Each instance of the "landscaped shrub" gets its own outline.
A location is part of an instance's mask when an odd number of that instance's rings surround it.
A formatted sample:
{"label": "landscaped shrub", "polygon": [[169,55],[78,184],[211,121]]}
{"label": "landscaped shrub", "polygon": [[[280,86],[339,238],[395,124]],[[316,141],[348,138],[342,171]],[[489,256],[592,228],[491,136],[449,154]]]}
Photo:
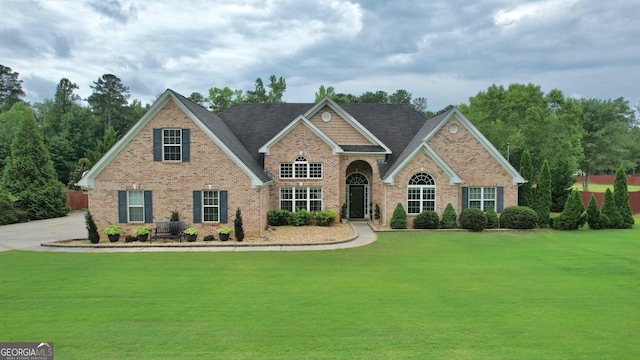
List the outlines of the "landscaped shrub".
{"label": "landscaped shrub", "polygon": [[374,218],[375,220],[379,220],[380,218],[380,208],[378,203],[376,203],[375,206],[374,214]]}
{"label": "landscaped shrub", "polygon": [[19,209],[15,206],[15,202],[16,198],[6,191],[0,187],[0,225],[15,223],[19,221],[20,217],[20,213]]}
{"label": "landscaped shrub", "polygon": [[617,171],[615,176],[614,185],[614,189],[613,193],[614,197],[614,201],[621,216],[623,221],[621,228],[633,228],[634,222],[633,211],[631,207],[630,202],[627,183],[626,174],[622,165]]}
{"label": "landscaped shrub", "polygon": [[487,228],[487,217],[484,211],[480,209],[476,208],[467,208],[462,211],[459,218],[460,220],[460,227],[464,229],[475,231],[481,231]]}
{"label": "landscaped shrub", "polygon": [[301,209],[293,213],[293,225],[296,226],[303,226],[310,225],[313,218],[313,213],[305,209]]}
{"label": "landscaped shrub", "polygon": [[608,218],[599,211],[598,207],[597,202],[594,195],[592,193],[586,212],[586,220],[589,228],[593,230],[597,230],[601,229],[606,228],[608,222]]}
{"label": "landscaped shrub", "polygon": [[445,229],[452,229],[457,228],[457,216],[456,212],[451,203],[448,203],[443,213],[442,218],[440,224],[440,228]]}
{"label": "landscaped shrub", "polygon": [[538,222],[537,215],[536,211],[528,207],[522,206],[512,206],[504,209],[500,217],[500,228],[521,229],[532,229],[536,227]]}
{"label": "landscaped shrub", "polygon": [[88,238],[91,243],[98,243],[100,239],[96,224],[95,223],[90,212],[88,210],[85,216],[85,220],[86,228],[88,232]]}
{"label": "landscaped shrub", "polygon": [[234,229],[235,237],[237,241],[243,241],[244,237],[243,223],[242,216],[240,208],[237,208],[234,221]]}
{"label": "landscaped shrub", "polygon": [[586,221],[586,216],[580,194],[577,190],[572,190],[569,195],[565,204],[562,212],[560,215],[553,219],[552,228],[559,230],[576,230],[583,226]]}
{"label": "landscaped shrub", "polygon": [[493,206],[489,206],[487,210],[486,209],[487,225],[487,229],[491,229],[498,228],[499,226],[499,219],[497,214]]}
{"label": "landscaped shrub", "polygon": [[393,229],[406,229],[407,227],[407,216],[403,206],[401,203],[398,203],[395,208],[390,222],[390,227]]}
{"label": "landscaped shrub", "polygon": [[178,222],[179,220],[179,214],[177,210],[172,210],[170,216],[170,221],[173,222]]}
{"label": "landscaped shrub", "polygon": [[601,211],[608,218],[607,228],[615,229],[624,228],[625,224],[622,216],[618,210],[617,206],[616,206],[613,194],[608,187],[605,192],[604,198]]}
{"label": "landscaped shrub", "polygon": [[283,226],[292,224],[292,214],[290,211],[281,209],[279,210],[272,210],[267,212],[267,221],[268,225],[273,226]]}
{"label": "landscaped shrub", "polygon": [[137,237],[132,235],[127,235],[125,238],[125,243],[128,243],[137,241]]}
{"label": "landscaped shrub", "polygon": [[413,229],[437,229],[439,226],[439,217],[435,211],[425,210],[416,216],[413,220]]}
{"label": "landscaped shrub", "polygon": [[208,235],[206,235],[203,240],[206,242],[215,240],[215,239],[214,235],[210,234]]}
{"label": "landscaped shrub", "polygon": [[533,181],[533,169],[529,152],[526,150],[524,150],[521,157],[520,166],[520,173],[527,181],[518,187],[518,205],[523,206],[532,207],[533,205],[532,185]]}
{"label": "landscaped shrub", "polygon": [[318,226],[331,226],[335,221],[337,217],[337,215],[334,211],[330,210],[324,210],[322,211],[314,212],[314,216],[315,224]]}
{"label": "landscaped shrub", "polygon": [[549,226],[551,202],[551,189],[552,191],[550,172],[548,163],[545,159],[538,175],[534,201],[534,210],[537,212],[538,226],[545,228]]}

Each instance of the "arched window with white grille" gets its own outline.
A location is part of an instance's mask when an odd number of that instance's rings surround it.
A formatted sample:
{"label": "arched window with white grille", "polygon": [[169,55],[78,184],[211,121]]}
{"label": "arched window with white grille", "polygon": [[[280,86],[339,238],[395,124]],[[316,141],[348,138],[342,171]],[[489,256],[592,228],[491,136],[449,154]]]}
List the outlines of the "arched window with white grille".
{"label": "arched window with white grille", "polygon": [[409,214],[418,214],[423,211],[428,210],[435,210],[436,194],[436,183],[432,176],[425,172],[421,172],[412,176],[408,183],[407,210]]}

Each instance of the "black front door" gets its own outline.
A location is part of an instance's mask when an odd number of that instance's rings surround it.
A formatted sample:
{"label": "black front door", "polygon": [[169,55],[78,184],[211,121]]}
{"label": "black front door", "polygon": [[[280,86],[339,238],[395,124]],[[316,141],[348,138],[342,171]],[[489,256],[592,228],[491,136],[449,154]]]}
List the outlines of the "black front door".
{"label": "black front door", "polygon": [[350,197],[349,206],[350,210],[349,214],[349,218],[364,218],[364,185],[350,185],[350,192],[349,190]]}

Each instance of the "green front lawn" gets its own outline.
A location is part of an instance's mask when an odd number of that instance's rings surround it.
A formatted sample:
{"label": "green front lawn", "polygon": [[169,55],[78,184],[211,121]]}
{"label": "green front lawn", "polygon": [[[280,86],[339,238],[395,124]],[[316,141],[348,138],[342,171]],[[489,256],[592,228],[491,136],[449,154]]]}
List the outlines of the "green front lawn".
{"label": "green front lawn", "polygon": [[[590,192],[599,192],[603,193],[606,192],[607,187],[612,191],[614,190],[613,184],[603,184],[589,183],[588,188]],[[628,192],[633,192],[640,191],[640,186],[636,185],[627,185]],[[582,182],[576,182],[573,186],[573,188],[579,191],[583,191],[583,186]]]}
{"label": "green front lawn", "polygon": [[481,233],[423,232],[381,233],[377,242],[365,247],[340,251],[209,253],[58,253],[7,251],[0,254],[0,341],[54,341],[57,359],[195,359],[199,358],[242,359],[407,359],[640,359],[640,224],[632,230],[609,231]]}

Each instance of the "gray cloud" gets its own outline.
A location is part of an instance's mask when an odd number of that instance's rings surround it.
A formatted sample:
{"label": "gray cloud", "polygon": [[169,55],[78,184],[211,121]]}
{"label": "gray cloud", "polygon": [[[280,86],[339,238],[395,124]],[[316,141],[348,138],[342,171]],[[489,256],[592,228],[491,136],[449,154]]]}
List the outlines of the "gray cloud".
{"label": "gray cloud", "polygon": [[[290,102],[311,101],[319,85],[334,85],[339,92],[359,93],[381,89],[390,93],[401,88],[428,99],[432,110],[464,101],[493,83],[505,85],[515,82],[532,82],[547,90],[558,88],[566,93],[603,98],[627,97],[634,105],[638,100],[637,85],[640,81],[640,65],[637,61],[640,24],[634,15],[637,5],[632,0],[537,0],[526,2],[515,0],[468,0],[419,2],[406,0],[267,1],[218,1],[206,4],[193,0],[183,0],[178,4],[169,0],[135,2],[135,6],[124,0],[88,1],[86,6],[72,6],[65,2],[11,2],[0,2],[0,11],[13,14],[0,29],[0,58],[16,71],[56,83],[64,76],[79,84],[82,97],[90,95],[90,83],[106,72],[116,74],[131,88],[133,98],[150,101],[168,87],[188,95],[194,91],[205,93],[213,86],[251,89],[256,77],[266,78],[272,74],[285,77],[289,86],[284,99]],[[43,89],[32,93],[50,97]]]}

